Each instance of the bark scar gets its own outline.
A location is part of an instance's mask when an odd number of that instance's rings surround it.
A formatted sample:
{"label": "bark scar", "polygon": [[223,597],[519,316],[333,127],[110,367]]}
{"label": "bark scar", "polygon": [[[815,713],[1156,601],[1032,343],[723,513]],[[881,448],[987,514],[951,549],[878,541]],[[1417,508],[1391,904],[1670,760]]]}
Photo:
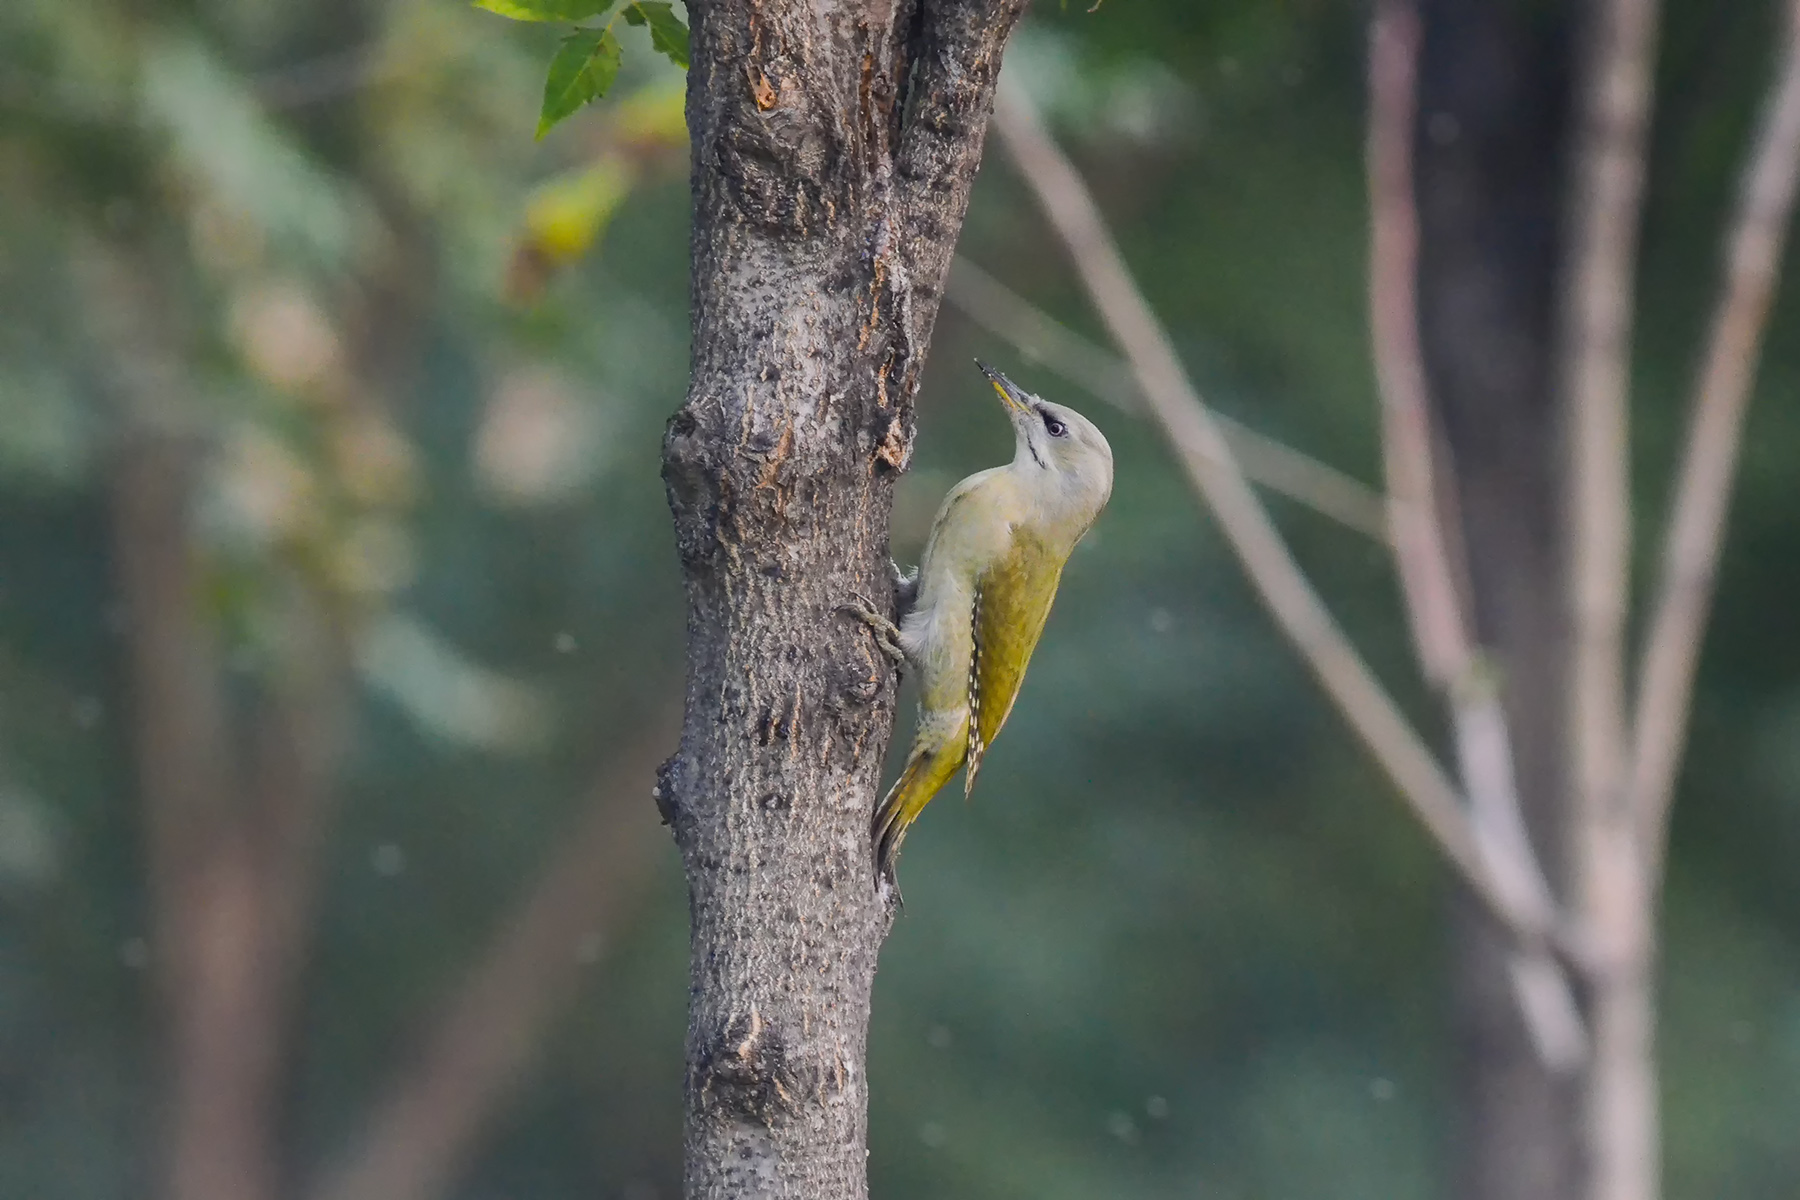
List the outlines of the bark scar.
{"label": "bark scar", "polygon": [[885,435],[875,454],[876,459],[898,472],[903,472],[908,464],[911,445],[906,437],[902,421],[897,416],[890,419]]}
{"label": "bark scar", "polygon": [[754,1004],[751,1009],[749,1032],[736,1049],[738,1059],[749,1062],[762,1031],[762,1022],[760,1014]]}
{"label": "bark scar", "polygon": [[758,1007],[753,1004],[749,1012],[731,1019],[700,1047],[693,1069],[699,1085],[697,1091],[706,1107],[730,1116],[749,1118],[768,1126],[779,1115],[796,1110],[796,1096],[806,1094],[779,1029],[764,1019]]}
{"label": "bark scar", "polygon": [[771,84],[766,75],[759,71],[752,83],[753,99],[759,111],[767,111],[775,106],[779,99],[777,91]]}

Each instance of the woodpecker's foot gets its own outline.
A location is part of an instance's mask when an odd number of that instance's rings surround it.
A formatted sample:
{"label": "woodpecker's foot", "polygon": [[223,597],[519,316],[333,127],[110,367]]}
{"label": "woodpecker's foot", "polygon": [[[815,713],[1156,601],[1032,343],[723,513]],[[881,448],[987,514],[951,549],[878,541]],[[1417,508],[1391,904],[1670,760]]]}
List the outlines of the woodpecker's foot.
{"label": "woodpecker's foot", "polygon": [[881,614],[867,598],[859,594],[853,594],[854,603],[838,605],[838,610],[855,616],[869,628],[879,649],[895,664],[896,669],[905,668],[906,656],[900,642],[900,631],[893,621]]}
{"label": "woodpecker's foot", "polygon": [[895,589],[897,610],[902,613],[909,612],[916,602],[919,589],[919,574],[917,566],[908,572],[903,572],[897,563],[889,560]]}

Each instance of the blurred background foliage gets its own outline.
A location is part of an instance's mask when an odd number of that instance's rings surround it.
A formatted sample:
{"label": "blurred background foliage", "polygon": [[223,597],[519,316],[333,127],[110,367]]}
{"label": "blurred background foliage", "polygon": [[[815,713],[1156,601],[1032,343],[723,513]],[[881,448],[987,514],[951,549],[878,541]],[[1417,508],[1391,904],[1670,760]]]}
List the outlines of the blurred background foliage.
{"label": "blurred background foliage", "polygon": [[[464,1197],[672,1197],[679,1193],[686,905],[677,860],[653,822],[649,781],[669,748],[682,660],[682,603],[659,476],[659,439],[686,381],[686,141],[679,75],[630,33],[615,92],[537,144],[531,136],[553,32],[521,28],[451,0],[13,0],[0,8],[0,1195],[108,1198],[145,1195],[165,1171],[172,975],[158,929],[141,619],[129,593],[133,552],[192,566],[195,610],[226,680],[224,741],[253,758],[244,724],[284,696],[312,697],[326,779],[291,1002],[277,1019],[276,1160],[289,1195],[313,1195],[386,1127],[376,1119],[410,1079],[447,1104],[458,1089],[475,1098],[430,1193]],[[1445,1175],[1444,874],[1257,606],[1156,439],[945,308],[920,403],[920,438],[895,516],[894,549],[913,558],[944,489],[1011,452],[1005,424],[966,363],[977,352],[1036,389],[1099,414],[1120,462],[1110,511],[1068,568],[1060,604],[976,803],[935,805],[904,863],[908,904],[882,957],[870,1067],[873,1189],[878,1196],[1409,1198]],[[1094,182],[1144,285],[1221,411],[1370,482],[1380,479],[1363,315],[1362,13],[1312,0],[1042,5],[1008,54]],[[1670,1196],[1793,1196],[1800,1175],[1800,296],[1783,300],[1769,340],[1675,829],[1664,966],[1664,1062]],[[1669,4],[1642,289],[1639,543],[1648,551],[1710,290],[1722,209],[1764,71],[1773,5]],[[1334,607],[1427,723],[1381,546],[1277,501],[1279,516]],[[977,187],[962,253],[1079,330],[1095,330],[1025,194],[996,154]],[[498,1012],[516,1017],[518,1062],[489,1076],[427,1071],[438,1021],[498,961]],[[161,535],[132,472],[158,446],[178,446],[188,499]],[[529,901],[590,835],[610,852],[574,859],[572,892],[592,907]],[[514,1038],[513,1025],[473,1019],[481,1037]]]}

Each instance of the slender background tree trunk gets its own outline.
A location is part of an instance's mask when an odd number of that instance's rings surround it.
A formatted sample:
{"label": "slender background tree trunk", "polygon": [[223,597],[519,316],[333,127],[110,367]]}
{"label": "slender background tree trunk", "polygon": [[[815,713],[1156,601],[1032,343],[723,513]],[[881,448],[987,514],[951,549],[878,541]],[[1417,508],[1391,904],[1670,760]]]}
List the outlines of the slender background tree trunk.
{"label": "slender background tree trunk", "polygon": [[[1419,82],[1416,185],[1420,226],[1419,325],[1431,396],[1453,470],[1442,472],[1466,554],[1474,633],[1502,671],[1521,808],[1538,855],[1552,880],[1565,879],[1569,816],[1562,732],[1567,648],[1560,553],[1557,417],[1551,380],[1551,351],[1569,92],[1568,15],[1529,3],[1426,0]],[[1555,1077],[1535,1050],[1508,982],[1509,940],[1473,901],[1461,901],[1451,917],[1458,1104],[1451,1193],[1466,1200],[1549,1200],[1581,1194],[1577,1081]]]}
{"label": "slender background tree trunk", "polygon": [[693,919],[684,1166],[688,1197],[862,1197],[866,1192],[866,1032],[877,952],[891,920],[891,899],[877,892],[868,824],[894,718],[894,674],[863,626],[836,609],[858,593],[888,602],[888,528],[894,479],[910,457],[916,384],[979,157],[1003,48],[1024,0],[924,0],[840,5],[788,0],[694,2],[687,117],[693,145],[693,357],[690,395],[667,429],[664,468],[689,603],[689,662],[682,746],[660,771],[657,798],[685,860]]}

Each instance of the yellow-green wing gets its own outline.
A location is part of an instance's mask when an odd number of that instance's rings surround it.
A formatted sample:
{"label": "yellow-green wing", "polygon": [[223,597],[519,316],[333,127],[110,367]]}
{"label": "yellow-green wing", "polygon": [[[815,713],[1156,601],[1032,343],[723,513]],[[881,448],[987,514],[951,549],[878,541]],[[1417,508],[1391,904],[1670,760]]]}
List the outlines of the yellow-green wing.
{"label": "yellow-green wing", "polygon": [[997,736],[1014,704],[1031,655],[1046,624],[1064,561],[1046,542],[1023,530],[1016,530],[1009,552],[978,580],[973,616],[975,649],[971,664],[969,695],[971,715],[964,793],[970,793],[985,750]]}

